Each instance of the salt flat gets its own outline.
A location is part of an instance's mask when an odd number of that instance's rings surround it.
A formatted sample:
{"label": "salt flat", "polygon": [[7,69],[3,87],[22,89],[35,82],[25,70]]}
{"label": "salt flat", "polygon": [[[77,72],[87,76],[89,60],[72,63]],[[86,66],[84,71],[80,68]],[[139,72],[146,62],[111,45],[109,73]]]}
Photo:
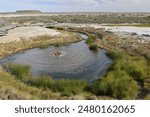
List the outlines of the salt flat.
{"label": "salt flat", "polygon": [[113,32],[122,32],[131,33],[135,33],[139,35],[141,35],[145,34],[146,35],[150,35],[150,27],[141,27],[127,26],[113,26],[111,27],[105,27],[105,29]]}
{"label": "salt flat", "polygon": [[0,43],[5,43],[15,41],[19,41],[21,39],[29,39],[31,37],[41,36],[42,35],[55,36],[60,34],[61,33],[57,31],[52,29],[48,29],[43,27],[37,26],[29,26],[27,27],[19,27],[8,31],[8,34],[5,36],[0,37]]}
{"label": "salt flat", "polygon": [[150,27],[144,27],[128,26],[106,26],[110,24],[84,24],[68,23],[59,23],[54,26],[60,26],[75,27],[92,27],[96,29],[101,28],[105,29],[105,31],[108,31],[113,32],[118,35],[120,36],[120,35],[124,37],[125,35],[125,37],[129,36],[132,37],[130,36],[134,37],[139,38],[146,40],[150,40]]}
{"label": "salt flat", "polygon": [[92,27],[97,29],[98,28],[103,28],[108,31],[117,32],[124,32],[131,33],[135,33],[139,35],[141,35],[145,34],[150,35],[150,27],[142,27],[128,26],[104,26],[106,25],[110,25],[108,24],[83,24],[69,23],[59,23],[54,26],[61,26],[76,27]]}

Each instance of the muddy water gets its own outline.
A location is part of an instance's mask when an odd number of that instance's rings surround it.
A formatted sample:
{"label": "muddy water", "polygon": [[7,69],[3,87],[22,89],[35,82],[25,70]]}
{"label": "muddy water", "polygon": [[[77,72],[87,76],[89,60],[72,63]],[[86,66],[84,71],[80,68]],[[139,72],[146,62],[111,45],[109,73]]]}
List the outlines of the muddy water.
{"label": "muddy water", "polygon": [[[106,50],[101,50],[97,52],[90,51],[84,39],[83,41],[76,43],[74,43],[68,46],[64,46],[58,47],[50,46],[46,49],[41,49],[37,48],[25,51],[26,52],[21,53],[17,53],[17,54],[6,57],[1,60],[1,64],[4,64],[10,62],[21,64],[30,65],[31,67],[31,74],[34,76],[38,76],[49,75],[56,79],[62,78],[79,79],[83,79],[89,81],[87,82],[91,82],[97,79],[106,73],[108,68],[112,62],[112,60],[106,56]],[[79,34],[82,38],[86,39],[88,38],[87,36],[83,34]],[[55,53],[59,53],[61,55],[59,55]]]}

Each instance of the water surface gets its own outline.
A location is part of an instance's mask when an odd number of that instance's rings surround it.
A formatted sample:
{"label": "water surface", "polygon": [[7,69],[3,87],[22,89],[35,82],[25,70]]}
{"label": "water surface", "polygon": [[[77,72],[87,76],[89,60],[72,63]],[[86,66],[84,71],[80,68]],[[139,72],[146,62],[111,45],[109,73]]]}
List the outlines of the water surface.
{"label": "water surface", "polygon": [[[106,50],[101,50],[97,52],[95,52],[91,51],[87,45],[84,40],[83,41],[76,43],[74,43],[68,46],[54,47],[56,46],[50,46],[46,49],[41,49],[37,48],[25,51],[26,52],[21,53],[17,53],[17,54],[6,57],[1,60],[1,64],[5,64],[9,62],[28,65],[31,66],[31,74],[34,76],[40,76],[47,75],[51,76],[56,79],[62,78],[79,79],[83,79],[89,81],[87,82],[91,82],[99,78],[99,76],[100,76],[104,75],[112,62],[112,60],[106,56]],[[55,56],[54,52],[61,52],[64,54],[60,56]],[[85,39],[87,39],[87,35],[79,34]]]}

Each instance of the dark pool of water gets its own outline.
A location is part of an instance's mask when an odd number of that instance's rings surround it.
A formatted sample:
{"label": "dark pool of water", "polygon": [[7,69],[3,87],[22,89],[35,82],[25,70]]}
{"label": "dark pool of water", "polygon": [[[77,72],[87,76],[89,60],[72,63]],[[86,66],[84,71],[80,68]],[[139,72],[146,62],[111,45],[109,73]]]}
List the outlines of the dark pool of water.
{"label": "dark pool of water", "polygon": [[[25,51],[26,52],[19,53],[9,56],[6,57],[1,60],[0,59],[1,64],[5,64],[9,62],[28,65],[31,66],[31,74],[34,76],[38,76],[49,75],[56,79],[62,78],[79,79],[83,79],[89,81],[87,82],[91,82],[99,78],[99,76],[100,76],[104,75],[112,62],[110,58],[106,56],[106,50],[101,50],[97,52],[90,51],[88,46],[87,45],[84,40],[83,41],[76,43],[74,43],[68,46],[64,46],[58,47],[51,46],[46,49],[41,49],[37,48]],[[60,56],[55,56],[54,52],[61,52],[64,53]],[[79,34],[85,39],[87,39],[87,35]]]}

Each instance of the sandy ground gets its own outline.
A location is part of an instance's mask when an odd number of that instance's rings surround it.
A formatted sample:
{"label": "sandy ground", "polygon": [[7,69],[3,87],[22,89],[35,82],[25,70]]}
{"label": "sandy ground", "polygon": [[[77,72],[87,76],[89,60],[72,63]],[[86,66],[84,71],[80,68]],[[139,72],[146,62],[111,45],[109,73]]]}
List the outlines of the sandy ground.
{"label": "sandy ground", "polygon": [[37,26],[30,26],[28,27],[19,27],[8,31],[8,34],[5,36],[0,37],[0,43],[5,43],[15,41],[20,41],[18,40],[22,39],[26,38],[24,39],[29,39],[30,37],[34,37],[43,35],[54,36],[61,34],[61,33],[55,30],[49,29],[43,27]]}

